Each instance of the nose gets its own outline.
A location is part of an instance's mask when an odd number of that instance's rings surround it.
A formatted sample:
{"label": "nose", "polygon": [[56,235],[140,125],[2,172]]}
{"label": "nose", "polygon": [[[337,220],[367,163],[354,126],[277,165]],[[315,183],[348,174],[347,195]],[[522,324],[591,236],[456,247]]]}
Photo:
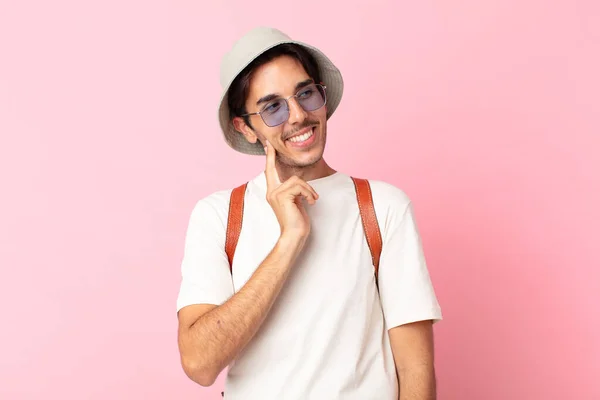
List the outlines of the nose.
{"label": "nose", "polygon": [[308,115],[306,111],[301,107],[296,98],[292,98],[288,100],[289,114],[289,118],[288,122],[291,124],[302,123],[306,119]]}

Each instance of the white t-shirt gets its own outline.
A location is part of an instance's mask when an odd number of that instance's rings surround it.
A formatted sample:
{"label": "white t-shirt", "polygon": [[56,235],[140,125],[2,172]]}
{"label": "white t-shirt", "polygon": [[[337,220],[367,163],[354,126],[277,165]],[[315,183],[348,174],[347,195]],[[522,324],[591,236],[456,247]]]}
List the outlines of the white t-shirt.
{"label": "white t-shirt", "polygon": [[[387,330],[402,324],[423,320],[441,321],[442,315],[427,268],[410,200],[402,190],[384,182],[370,180],[375,209],[383,240],[379,271],[379,293],[376,285],[371,256],[361,221],[354,184],[348,175],[338,172],[330,176],[309,181],[319,195],[316,205],[306,207],[311,220],[311,234],[267,318],[255,336],[229,368],[225,390],[225,399],[232,400],[389,400],[398,400],[398,387],[395,367]],[[191,304],[206,303],[220,305],[241,288],[272,249],[279,236],[279,225],[273,212],[266,200],[266,178],[262,173],[247,184],[243,224],[233,263],[233,277],[230,272],[225,250],[225,240],[230,190],[219,191],[200,200],[192,211],[186,238],[180,291],[177,301],[177,310]]]}

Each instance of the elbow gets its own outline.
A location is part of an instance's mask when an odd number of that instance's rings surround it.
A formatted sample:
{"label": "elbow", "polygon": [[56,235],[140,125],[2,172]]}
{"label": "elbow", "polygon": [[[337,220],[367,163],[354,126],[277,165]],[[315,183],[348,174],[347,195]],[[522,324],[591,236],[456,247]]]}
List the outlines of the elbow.
{"label": "elbow", "polygon": [[185,373],[191,380],[204,387],[208,387],[213,385],[217,378],[220,372],[213,368],[209,368],[199,363],[192,360],[182,359],[182,366]]}
{"label": "elbow", "polygon": [[204,387],[209,387],[213,385],[216,380],[219,374],[204,373],[203,373],[196,375],[195,382]]}

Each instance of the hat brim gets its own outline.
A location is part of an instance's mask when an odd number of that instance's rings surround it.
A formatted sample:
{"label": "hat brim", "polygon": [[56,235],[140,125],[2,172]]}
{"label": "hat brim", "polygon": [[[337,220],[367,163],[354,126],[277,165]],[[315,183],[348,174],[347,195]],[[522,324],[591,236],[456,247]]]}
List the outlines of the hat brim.
{"label": "hat brim", "polygon": [[246,140],[242,133],[236,130],[230,118],[227,95],[231,84],[237,75],[242,72],[245,67],[261,54],[274,47],[286,43],[295,44],[304,47],[315,59],[323,82],[327,87],[327,120],[331,117],[337,108],[341,100],[343,93],[343,79],[339,70],[327,56],[318,49],[305,43],[292,40],[287,40],[278,42],[256,54],[249,62],[243,65],[224,89],[221,98],[218,113],[221,129],[227,144],[236,151],[246,154],[253,155],[265,155],[261,142],[251,143]]}

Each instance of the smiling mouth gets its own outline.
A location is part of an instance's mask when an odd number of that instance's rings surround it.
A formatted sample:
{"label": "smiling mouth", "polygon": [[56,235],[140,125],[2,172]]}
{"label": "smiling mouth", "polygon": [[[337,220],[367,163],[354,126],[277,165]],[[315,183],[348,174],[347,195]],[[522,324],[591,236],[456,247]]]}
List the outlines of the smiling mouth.
{"label": "smiling mouth", "polygon": [[305,132],[297,134],[285,140],[294,143],[300,143],[305,142],[311,138],[315,133],[315,126],[308,128],[308,131],[304,130],[303,131]]}

